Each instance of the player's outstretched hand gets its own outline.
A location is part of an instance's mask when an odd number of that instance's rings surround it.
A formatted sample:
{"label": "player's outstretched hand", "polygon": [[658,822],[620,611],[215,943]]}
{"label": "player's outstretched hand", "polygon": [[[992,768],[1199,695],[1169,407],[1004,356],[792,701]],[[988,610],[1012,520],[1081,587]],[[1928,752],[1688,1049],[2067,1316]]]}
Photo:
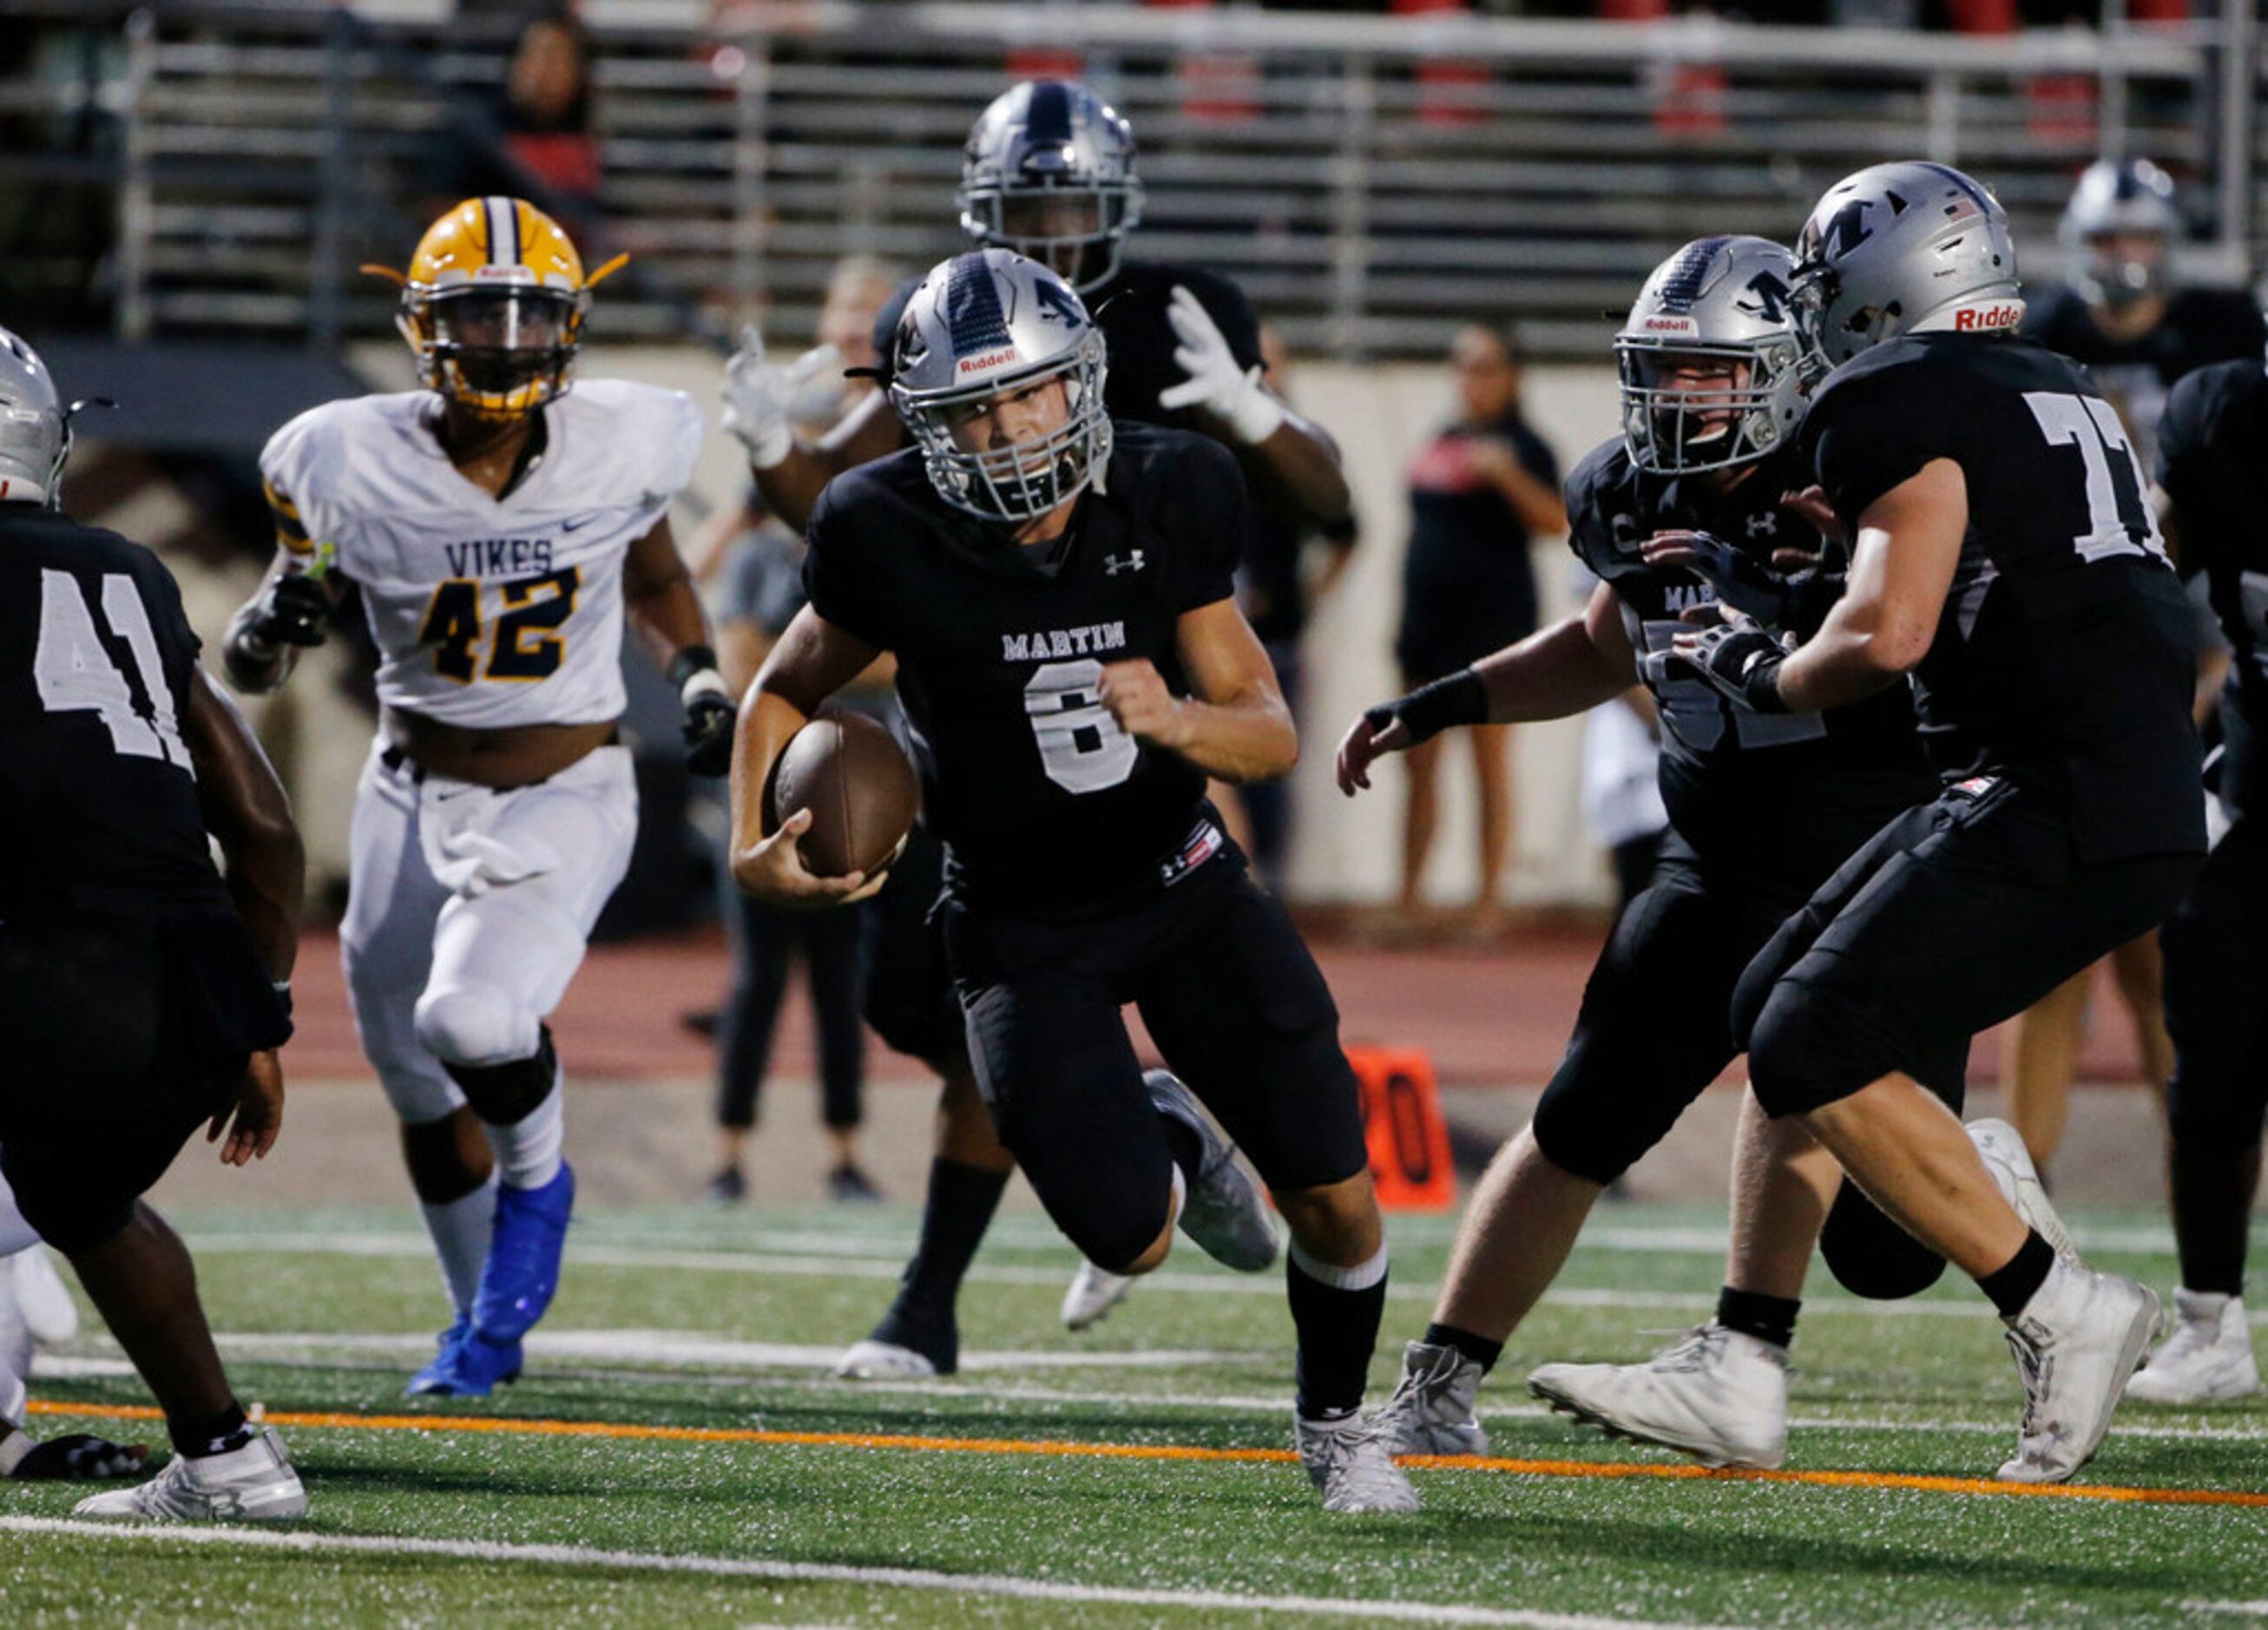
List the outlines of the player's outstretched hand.
{"label": "player's outstretched hand", "polygon": [[263,1159],[273,1147],[280,1132],[284,1100],[284,1080],[276,1053],[271,1050],[252,1053],[232,1103],[215,1113],[207,1131],[208,1142],[219,1140],[225,1130],[227,1137],[219,1156],[223,1163],[239,1167],[255,1159]]}
{"label": "player's outstretched hand", "polygon": [[1668,657],[1739,705],[1760,712],[1783,712],[1788,710],[1778,693],[1777,671],[1790,653],[1780,638],[1744,616],[1732,616],[1712,628],[1674,635]]}
{"label": "player's outstretched hand", "polygon": [[784,461],[792,448],[792,411],[797,397],[815,380],[840,370],[843,358],[832,344],[814,348],[784,366],[770,360],[761,332],[751,324],[742,329],[740,346],[729,361],[720,395],[725,404],[724,428],[743,443],[755,468],[771,468]]}
{"label": "player's outstretched hand", "polygon": [[145,1444],[121,1444],[91,1435],[75,1434],[38,1442],[19,1459],[9,1475],[18,1480],[105,1480],[138,1475],[149,1452]]}
{"label": "player's outstretched hand", "polygon": [[[1804,489],[1783,492],[1779,506],[1784,512],[1793,514],[1824,539],[1835,543],[1847,545],[1848,540],[1839,517],[1822,487],[1815,483]],[[1779,564],[1779,551],[1775,551],[1774,563]]]}
{"label": "player's outstretched hand", "polygon": [[768,904],[797,910],[818,910],[864,901],[880,890],[887,873],[865,874],[856,870],[839,877],[822,877],[810,872],[804,863],[797,840],[811,828],[814,817],[810,809],[799,809],[788,816],[771,834],[733,855],[732,874],[741,891]]}
{"label": "player's outstretched hand", "polygon": [[1226,423],[1241,441],[1253,446],[1268,439],[1285,422],[1285,409],[1263,384],[1263,365],[1241,366],[1226,337],[1196,295],[1178,284],[1172,291],[1167,314],[1179,343],[1173,356],[1186,377],[1183,382],[1161,391],[1158,405],[1168,413],[1193,408],[1205,409]]}
{"label": "player's outstretched hand", "polygon": [[1103,665],[1097,697],[1125,732],[1141,741],[1171,749],[1180,749],[1189,740],[1189,717],[1184,701],[1173,694],[1152,663],[1145,658]]}
{"label": "player's outstretched hand", "polygon": [[1370,788],[1369,768],[1376,760],[1390,753],[1405,750],[1413,744],[1409,728],[1399,717],[1384,710],[1373,709],[1357,717],[1338,746],[1336,763],[1336,783],[1344,794],[1350,797]]}

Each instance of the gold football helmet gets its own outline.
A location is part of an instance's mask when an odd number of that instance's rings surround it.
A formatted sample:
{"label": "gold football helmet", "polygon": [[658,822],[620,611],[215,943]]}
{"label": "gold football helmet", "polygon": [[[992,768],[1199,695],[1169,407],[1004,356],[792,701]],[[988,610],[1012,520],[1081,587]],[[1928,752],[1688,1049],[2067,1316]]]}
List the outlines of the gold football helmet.
{"label": "gold football helmet", "polygon": [[524,200],[500,195],[467,199],[446,213],[422,237],[406,276],[389,268],[366,265],[364,270],[394,279],[403,290],[396,325],[417,357],[420,382],[484,418],[523,417],[568,390],[592,288],[628,260],[619,254],[586,278],[576,247],[556,220]]}

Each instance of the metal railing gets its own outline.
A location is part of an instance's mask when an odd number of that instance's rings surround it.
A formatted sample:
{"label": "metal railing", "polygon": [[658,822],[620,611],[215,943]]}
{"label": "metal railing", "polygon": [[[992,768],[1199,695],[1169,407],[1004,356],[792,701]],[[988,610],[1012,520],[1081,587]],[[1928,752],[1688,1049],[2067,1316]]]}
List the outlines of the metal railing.
{"label": "metal railing", "polygon": [[[967,127],[1022,51],[1070,57],[1135,122],[1150,202],[1138,254],[1211,264],[1237,277],[1297,350],[1351,357],[1432,352],[1460,321],[1513,321],[1537,354],[1589,356],[1647,268],[1686,238],[1726,230],[1787,235],[1823,185],[1867,161],[1918,153],[1968,166],[1998,188],[2039,273],[2051,264],[2052,225],[2076,169],[2100,151],[2147,153],[2186,177],[2207,231],[2187,254],[2198,274],[2229,282],[2250,277],[2268,211],[2268,136],[2253,116],[2262,64],[2245,6],[2213,29],[2059,31],[1987,39],[1869,30],[1320,16],[1090,6],[816,3],[743,6],[725,35],[599,14],[600,239],[636,256],[637,280],[608,289],[607,335],[716,338],[753,314],[787,341],[807,336],[831,265],[857,250],[917,268],[960,247],[951,197]],[[398,262],[437,202],[435,153],[496,143],[504,50],[436,24],[362,21],[337,10],[176,3],[113,19],[127,46],[102,102],[117,121],[116,323],[128,337],[223,331],[304,335],[322,347],[387,324],[391,294],[353,271],[365,258]],[[0,112],[26,92],[0,79]]]}

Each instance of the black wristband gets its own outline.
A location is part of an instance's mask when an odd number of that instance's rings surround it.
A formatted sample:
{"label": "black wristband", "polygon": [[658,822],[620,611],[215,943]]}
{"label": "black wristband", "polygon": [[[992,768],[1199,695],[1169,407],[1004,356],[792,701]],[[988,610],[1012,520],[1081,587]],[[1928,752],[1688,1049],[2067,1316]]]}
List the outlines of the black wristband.
{"label": "black wristband", "polygon": [[1412,745],[1426,741],[1447,728],[1487,723],[1488,697],[1485,683],[1476,671],[1469,667],[1428,683],[1397,700],[1366,710],[1366,718],[1377,730],[1399,719],[1408,732]]}
{"label": "black wristband", "polygon": [[696,673],[719,667],[718,660],[713,649],[705,645],[696,645],[681,648],[671,660],[667,669],[667,678],[673,688],[681,690],[686,682]]}

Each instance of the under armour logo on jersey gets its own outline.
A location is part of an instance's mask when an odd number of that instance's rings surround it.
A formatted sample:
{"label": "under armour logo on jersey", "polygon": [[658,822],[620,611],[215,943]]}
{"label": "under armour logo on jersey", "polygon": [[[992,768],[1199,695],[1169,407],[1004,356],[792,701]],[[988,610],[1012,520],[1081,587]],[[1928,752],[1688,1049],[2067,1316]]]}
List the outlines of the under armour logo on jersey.
{"label": "under armour logo on jersey", "polygon": [[1145,568],[1146,557],[1143,549],[1136,549],[1129,551],[1127,556],[1108,555],[1105,558],[1106,575],[1115,577],[1122,572],[1138,572]]}
{"label": "under armour logo on jersey", "polygon": [[1768,511],[1751,514],[1745,519],[1747,536],[1751,539],[1777,535],[1777,513]]}

